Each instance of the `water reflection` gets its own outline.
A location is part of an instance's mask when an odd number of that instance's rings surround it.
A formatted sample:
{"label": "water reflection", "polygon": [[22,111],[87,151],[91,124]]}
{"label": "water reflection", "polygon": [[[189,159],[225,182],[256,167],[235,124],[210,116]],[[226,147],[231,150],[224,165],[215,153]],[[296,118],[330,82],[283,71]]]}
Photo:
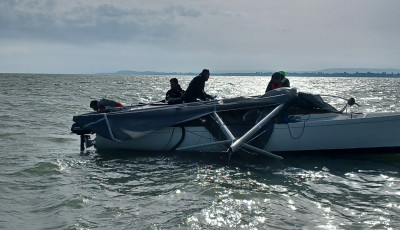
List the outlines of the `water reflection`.
{"label": "water reflection", "polygon": [[[0,193],[4,215],[10,220],[0,219],[12,229],[38,228],[99,229],[239,229],[398,229],[400,225],[400,155],[318,156],[289,156],[280,162],[266,158],[232,156],[230,160],[227,155],[180,154],[160,153],[112,152],[105,154],[92,151],[85,155],[79,155],[79,137],[69,134],[72,116],[88,112],[90,100],[104,97],[117,100],[127,104],[162,100],[169,86],[168,81],[172,76],[56,76],[47,75],[38,77],[1,77],[4,108],[1,115],[3,149]],[[382,111],[399,111],[400,106],[399,93],[400,79],[289,77],[292,85],[300,91],[356,98],[361,107],[354,107],[350,109],[363,112]],[[263,94],[270,77],[222,77],[212,76],[206,84],[206,91],[221,98]],[[182,87],[186,88],[193,76],[178,76]],[[341,99],[328,98],[338,109],[345,104]],[[32,226],[33,220],[40,224]]]}

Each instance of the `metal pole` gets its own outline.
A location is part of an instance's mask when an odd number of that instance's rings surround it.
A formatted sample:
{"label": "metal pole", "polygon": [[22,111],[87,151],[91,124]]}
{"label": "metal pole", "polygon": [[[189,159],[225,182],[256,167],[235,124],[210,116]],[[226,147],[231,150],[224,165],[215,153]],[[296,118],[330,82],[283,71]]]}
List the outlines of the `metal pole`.
{"label": "metal pole", "polygon": [[202,147],[204,147],[216,145],[221,145],[231,143],[231,141],[229,140],[225,140],[223,141],[218,141],[210,143],[207,143],[195,145],[188,146],[177,148],[175,149],[178,151],[190,149]]}
{"label": "metal pole", "polygon": [[232,143],[235,139],[235,138],[228,128],[227,128],[225,124],[216,112],[212,113],[214,114],[211,114],[214,119],[215,119],[221,130],[223,132],[227,139],[229,139]]}
{"label": "metal pole", "polygon": [[248,144],[243,144],[243,148],[244,147],[248,149],[262,154],[267,156],[272,157],[276,159],[283,160],[283,157],[280,156],[264,150],[250,145]]}
{"label": "metal pole", "polygon": [[260,129],[275,116],[284,108],[284,104],[280,104],[282,105],[277,106],[274,110],[267,115],[259,122],[255,125],[246,133],[240,138],[237,140],[229,147],[228,152],[234,152],[241,148],[244,143],[245,143],[254,136],[259,129]]}

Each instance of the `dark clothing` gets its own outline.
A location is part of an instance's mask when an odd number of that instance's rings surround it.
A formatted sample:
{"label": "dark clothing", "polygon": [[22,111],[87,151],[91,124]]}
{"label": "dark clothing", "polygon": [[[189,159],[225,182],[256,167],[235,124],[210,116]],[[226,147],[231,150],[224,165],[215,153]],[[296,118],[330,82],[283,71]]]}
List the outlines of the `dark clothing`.
{"label": "dark clothing", "polygon": [[99,111],[102,110],[113,107],[122,107],[124,106],[120,103],[113,100],[105,99],[104,98],[100,100],[97,105],[97,108]]}
{"label": "dark clothing", "polygon": [[178,85],[178,88],[168,90],[166,94],[165,101],[169,101],[171,99],[181,98],[185,91],[183,90],[182,89],[180,85]]}
{"label": "dark clothing", "polygon": [[275,83],[271,80],[268,85],[265,92],[266,94],[267,92],[277,88],[286,87],[290,87],[290,81],[286,78],[285,77],[283,83],[282,81],[278,83]]}
{"label": "dark clothing", "polygon": [[182,97],[182,100],[187,103],[197,101],[197,99],[204,100],[206,100],[213,97],[209,95],[204,92],[205,83],[207,79],[203,76],[202,75],[198,75],[191,81],[186,91]]}

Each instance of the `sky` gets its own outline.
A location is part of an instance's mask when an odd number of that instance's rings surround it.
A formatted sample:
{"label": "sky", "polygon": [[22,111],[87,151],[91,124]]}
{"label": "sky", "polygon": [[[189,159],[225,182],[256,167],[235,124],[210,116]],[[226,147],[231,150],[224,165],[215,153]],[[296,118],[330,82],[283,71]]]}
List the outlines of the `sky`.
{"label": "sky", "polygon": [[400,68],[400,0],[218,0],[40,0],[0,0],[0,73],[88,73],[113,72],[121,70],[174,72],[199,72],[204,68],[220,72],[259,71],[311,71],[329,68]]}

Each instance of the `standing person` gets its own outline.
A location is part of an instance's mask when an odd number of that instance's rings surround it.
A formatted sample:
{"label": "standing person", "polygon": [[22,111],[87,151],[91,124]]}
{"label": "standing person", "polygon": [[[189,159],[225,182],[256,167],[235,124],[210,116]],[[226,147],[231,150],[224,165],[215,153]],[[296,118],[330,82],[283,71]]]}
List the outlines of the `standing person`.
{"label": "standing person", "polygon": [[181,98],[185,91],[183,90],[182,89],[178,82],[178,80],[177,78],[173,78],[171,79],[170,80],[170,90],[168,90],[165,97],[165,101],[169,104],[177,104],[182,103],[182,102]]}
{"label": "standing person", "polygon": [[205,82],[209,79],[210,73],[208,69],[203,69],[202,72],[191,81],[186,91],[182,97],[183,102],[188,103],[197,101],[197,99],[204,100],[202,101],[209,99],[213,99],[213,97],[205,93],[204,89],[205,85]]}
{"label": "standing person", "polygon": [[265,92],[266,93],[271,90],[283,87],[290,87],[290,82],[286,77],[286,75],[284,71],[280,71],[272,74],[270,82],[269,82]]}
{"label": "standing person", "polygon": [[116,101],[103,98],[99,101],[95,100],[92,100],[90,103],[90,108],[91,108],[95,111],[99,111],[107,109],[114,107],[123,107],[123,104],[119,102],[116,102]]}

